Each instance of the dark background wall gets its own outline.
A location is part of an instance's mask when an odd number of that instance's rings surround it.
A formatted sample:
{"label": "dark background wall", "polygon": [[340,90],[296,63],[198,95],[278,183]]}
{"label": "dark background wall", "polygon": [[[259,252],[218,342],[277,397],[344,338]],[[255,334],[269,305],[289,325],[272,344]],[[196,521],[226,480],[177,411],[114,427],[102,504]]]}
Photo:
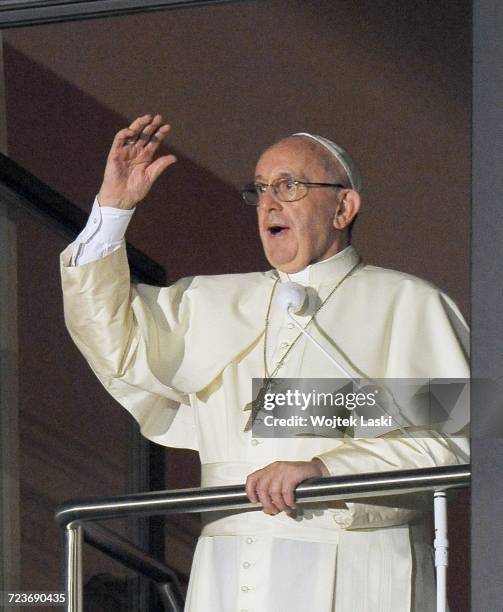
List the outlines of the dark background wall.
{"label": "dark background wall", "polygon": [[[129,239],[166,267],[172,279],[184,274],[256,269],[264,264],[255,234],[253,212],[242,209],[232,191],[251,178],[258,153],[278,137],[302,129],[324,134],[346,146],[361,164],[365,182],[365,207],[354,238],[367,260],[419,274],[444,287],[467,311],[468,279],[471,59],[469,2],[338,1],[301,1],[267,0],[5,31],[9,154],[86,209],[99,186],[105,157],[114,132],[138,114],[161,111],[174,125],[169,145],[194,164],[179,163],[162,181],[131,227]],[[13,61],[13,49],[53,73],[65,86],[28,76]]]}
{"label": "dark background wall", "polygon": [[[71,345],[64,324],[60,297],[58,255],[66,241],[47,225],[23,211],[11,210],[16,227],[18,247],[18,287],[19,393],[19,458],[20,490],[21,588],[28,590],[48,590],[61,588],[62,533],[53,520],[57,504],[72,498],[123,494],[130,484],[127,471],[128,449],[128,419],[113,400],[108,398],[96,382],[92,373]],[[86,578],[94,573],[109,572],[123,576],[124,572],[102,555],[86,550]],[[115,526],[123,534],[125,525]]]}
{"label": "dark background wall", "polygon": [[[256,234],[254,212],[239,204],[238,187],[252,177],[255,160],[262,149],[283,135],[302,129],[326,135],[348,148],[361,165],[365,184],[364,209],[355,229],[354,242],[368,262],[417,274],[444,288],[469,315],[470,101],[471,95],[471,38],[470,3],[445,1],[418,3],[411,0],[315,1],[256,0],[219,6],[12,30],[4,32],[7,118],[9,155],[87,211],[97,190],[112,135],[138,114],[160,111],[174,125],[168,146],[181,160],[163,176],[133,221],[127,236],[131,242],[167,268],[170,280],[189,274],[255,270],[266,266]],[[467,496],[461,495],[452,513],[460,554],[451,566],[451,604],[454,610],[467,609]],[[188,486],[197,480],[197,461],[189,451],[168,451],[167,483],[171,486]],[[46,295],[51,308],[59,308],[58,295]],[[179,557],[186,560],[186,548],[180,547]]]}

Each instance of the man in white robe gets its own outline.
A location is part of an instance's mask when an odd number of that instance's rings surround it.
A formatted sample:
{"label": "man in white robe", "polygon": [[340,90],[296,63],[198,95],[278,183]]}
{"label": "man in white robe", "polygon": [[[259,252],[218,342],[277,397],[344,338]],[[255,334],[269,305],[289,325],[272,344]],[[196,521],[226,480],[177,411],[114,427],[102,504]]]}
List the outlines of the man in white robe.
{"label": "man in white robe", "polygon": [[315,300],[294,318],[358,378],[467,378],[466,326],[456,306],[435,287],[409,275],[364,265],[349,241],[349,230],[359,210],[361,185],[358,170],[347,154],[329,141],[305,134],[292,136],[270,147],[258,161],[254,186],[244,195],[257,201],[259,231],[266,255],[274,270],[261,273],[185,278],[166,288],[131,286],[123,235],[135,205],[145,197],[156,178],[176,159],[172,156],[154,157],[169,128],[158,115],[141,117],[116,135],[107,163],[104,180],[85,230],[61,255],[66,322],[73,339],[104,386],[139,421],[143,435],[163,445],[198,449],[202,465],[202,486],[245,483],[250,500],[261,503],[263,510],[208,515],[194,557],[186,608],[190,612],[356,611],[419,612],[434,610],[434,581],[429,539],[421,529],[421,509],[339,502],[327,507],[296,509],[293,489],[306,478],[462,463],[469,457],[466,438],[430,432],[429,437],[407,438],[396,430],[380,438],[257,438],[249,427],[252,378],[339,378],[340,374],[313,345],[300,336],[274,298],[279,285],[291,279],[309,288]]}

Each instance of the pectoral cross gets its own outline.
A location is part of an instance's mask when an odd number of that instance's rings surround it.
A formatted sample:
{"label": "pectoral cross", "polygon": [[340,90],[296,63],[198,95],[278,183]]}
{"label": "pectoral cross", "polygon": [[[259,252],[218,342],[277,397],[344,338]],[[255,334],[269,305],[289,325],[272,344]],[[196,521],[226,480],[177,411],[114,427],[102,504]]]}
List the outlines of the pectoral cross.
{"label": "pectoral cross", "polygon": [[244,407],[244,411],[252,411],[247,422],[244,429],[244,432],[250,431],[252,427],[257,415],[263,407],[264,403],[265,395],[271,392],[271,390],[274,385],[274,381],[270,378],[268,379],[264,379],[264,384],[259,390],[255,398]]}

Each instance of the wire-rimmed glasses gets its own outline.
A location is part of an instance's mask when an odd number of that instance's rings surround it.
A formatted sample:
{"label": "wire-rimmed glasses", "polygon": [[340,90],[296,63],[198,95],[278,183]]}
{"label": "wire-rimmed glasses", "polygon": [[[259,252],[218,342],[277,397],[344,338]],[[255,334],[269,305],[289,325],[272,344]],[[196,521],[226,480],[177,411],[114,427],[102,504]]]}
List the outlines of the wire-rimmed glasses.
{"label": "wire-rimmed glasses", "polygon": [[341,184],[318,182],[310,182],[289,178],[280,178],[273,181],[269,184],[258,182],[248,184],[242,189],[241,194],[245,203],[252,206],[258,206],[260,201],[260,197],[270,188],[277,199],[283,202],[290,202],[297,201],[305,197],[310,187],[333,188],[340,188],[345,189],[346,187]]}

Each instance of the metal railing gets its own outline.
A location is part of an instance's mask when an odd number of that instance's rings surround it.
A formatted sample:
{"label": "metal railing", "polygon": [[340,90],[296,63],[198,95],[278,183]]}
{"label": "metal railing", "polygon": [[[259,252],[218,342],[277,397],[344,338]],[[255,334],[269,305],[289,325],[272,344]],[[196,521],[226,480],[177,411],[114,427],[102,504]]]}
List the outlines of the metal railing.
{"label": "metal railing", "polygon": [[84,542],[103,552],[126,567],[151,580],[157,589],[160,598],[166,610],[177,612],[183,608],[183,593],[176,573],[118,534],[100,525],[88,522],[83,525]]}
{"label": "metal railing", "polygon": [[[163,602],[176,612],[182,609],[179,586],[173,572],[115,535],[102,528],[90,527],[92,521],[134,516],[138,517],[174,513],[205,512],[257,508],[261,505],[251,503],[246,495],[244,485],[188,489],[144,493],[98,500],[69,501],[59,508],[54,518],[65,531],[65,583],[67,612],[83,612],[83,545],[84,540],[111,554],[117,559],[161,584],[164,592]],[[375,502],[377,497],[408,494],[427,491],[436,492],[470,486],[470,465],[457,465],[440,467],[323,478],[304,482],[295,489],[297,502],[321,502],[370,499]]]}

